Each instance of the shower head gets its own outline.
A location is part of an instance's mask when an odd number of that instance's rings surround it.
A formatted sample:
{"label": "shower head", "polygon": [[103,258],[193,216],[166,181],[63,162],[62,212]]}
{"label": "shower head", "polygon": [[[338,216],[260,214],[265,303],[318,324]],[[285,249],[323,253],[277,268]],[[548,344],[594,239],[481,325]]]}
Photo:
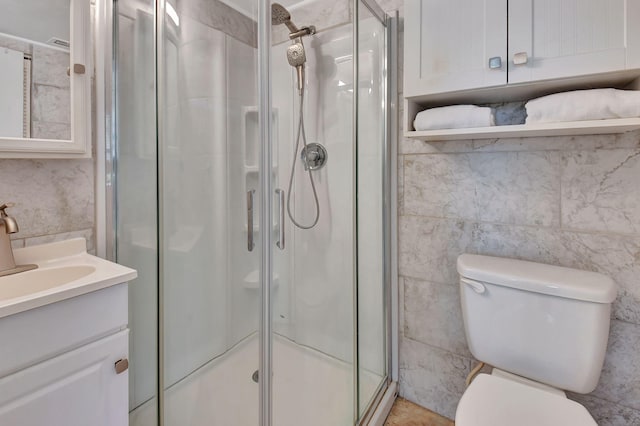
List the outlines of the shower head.
{"label": "shower head", "polygon": [[286,8],[278,3],[273,3],[271,8],[272,18],[272,25],[276,25],[285,24],[289,30],[293,33],[301,31],[292,23],[291,19],[291,15]]}
{"label": "shower head", "polygon": [[302,43],[298,42],[288,47],[286,52],[288,61],[291,66],[295,67],[302,66],[306,61],[306,56],[304,47]]}
{"label": "shower head", "polygon": [[304,65],[306,61],[306,56],[304,47],[301,41],[292,44],[292,45],[287,48],[287,58],[290,65],[296,68],[297,73],[298,87],[299,93],[302,94],[304,83]]}

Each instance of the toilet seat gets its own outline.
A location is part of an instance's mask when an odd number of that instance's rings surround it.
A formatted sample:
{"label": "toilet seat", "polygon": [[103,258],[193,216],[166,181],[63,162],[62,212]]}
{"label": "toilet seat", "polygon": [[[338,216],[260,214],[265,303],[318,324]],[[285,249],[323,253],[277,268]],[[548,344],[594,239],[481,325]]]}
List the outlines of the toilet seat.
{"label": "toilet seat", "polygon": [[576,402],[556,394],[494,375],[480,374],[474,380],[464,393],[457,408],[455,420],[455,426],[598,426],[595,421],[584,407]]}

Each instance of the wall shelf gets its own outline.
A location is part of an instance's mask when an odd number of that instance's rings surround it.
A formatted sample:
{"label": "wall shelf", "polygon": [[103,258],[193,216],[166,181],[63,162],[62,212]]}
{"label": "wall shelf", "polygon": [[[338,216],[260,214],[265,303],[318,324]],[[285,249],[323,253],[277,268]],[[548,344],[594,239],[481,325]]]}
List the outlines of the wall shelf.
{"label": "wall shelf", "polygon": [[640,129],[640,118],[615,119],[548,123],[498,126],[474,128],[443,129],[423,131],[409,131],[404,134],[405,138],[427,141],[438,141],[480,139],[511,138],[585,135],[622,133],[633,130]]}

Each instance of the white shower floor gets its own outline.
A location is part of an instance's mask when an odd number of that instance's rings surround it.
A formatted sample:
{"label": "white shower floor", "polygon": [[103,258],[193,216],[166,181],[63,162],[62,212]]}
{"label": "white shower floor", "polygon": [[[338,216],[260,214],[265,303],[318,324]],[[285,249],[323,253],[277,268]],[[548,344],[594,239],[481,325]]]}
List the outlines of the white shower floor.
{"label": "white shower floor", "polygon": [[[276,336],[273,341],[273,411],[274,424],[278,426],[342,426],[352,425],[353,373],[350,365],[324,354]],[[254,337],[240,344],[224,355],[212,361],[168,389],[165,398],[165,425],[172,426],[254,426],[258,424],[258,384],[252,381],[251,376],[258,366],[258,340]],[[155,403],[151,401],[131,412],[130,426],[155,426]],[[372,396],[383,378],[367,371],[361,378],[362,391]]]}

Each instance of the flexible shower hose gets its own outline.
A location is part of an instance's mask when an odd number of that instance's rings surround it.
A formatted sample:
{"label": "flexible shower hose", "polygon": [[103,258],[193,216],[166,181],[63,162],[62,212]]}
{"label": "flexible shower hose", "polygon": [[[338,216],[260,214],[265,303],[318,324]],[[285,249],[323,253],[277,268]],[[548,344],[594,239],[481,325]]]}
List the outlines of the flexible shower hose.
{"label": "flexible shower hose", "polygon": [[296,143],[295,148],[289,181],[287,195],[287,212],[289,217],[295,226],[301,229],[311,229],[317,224],[320,216],[320,210],[319,201],[315,184],[311,170],[308,165],[307,159],[305,155],[305,165],[307,170],[313,193],[316,210],[315,218],[310,225],[303,225],[296,220],[291,210],[291,196],[295,170],[300,143],[301,139],[305,149],[307,145],[305,130],[303,109],[304,105],[304,87],[299,94],[300,103],[299,104],[299,119],[297,129]]}

